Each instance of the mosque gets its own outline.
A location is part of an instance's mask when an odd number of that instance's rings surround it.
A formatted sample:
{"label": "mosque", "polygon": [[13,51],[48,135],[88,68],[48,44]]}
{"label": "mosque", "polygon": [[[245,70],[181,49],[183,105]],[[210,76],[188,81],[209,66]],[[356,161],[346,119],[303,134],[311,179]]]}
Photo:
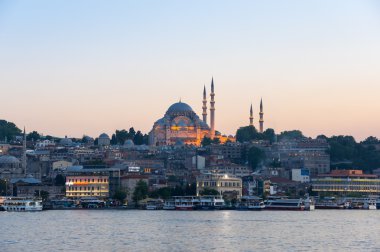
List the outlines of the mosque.
{"label": "mosque", "polygon": [[212,78],[211,84],[210,103],[210,126],[207,122],[207,100],[206,89],[204,86],[203,96],[202,121],[189,105],[181,101],[170,106],[163,117],[155,122],[152,129],[149,134],[149,139],[150,145],[158,146],[182,144],[200,146],[204,136],[213,139],[218,137],[221,143],[228,141],[235,142],[235,137],[222,135],[217,131],[215,129],[215,101],[214,82]]}

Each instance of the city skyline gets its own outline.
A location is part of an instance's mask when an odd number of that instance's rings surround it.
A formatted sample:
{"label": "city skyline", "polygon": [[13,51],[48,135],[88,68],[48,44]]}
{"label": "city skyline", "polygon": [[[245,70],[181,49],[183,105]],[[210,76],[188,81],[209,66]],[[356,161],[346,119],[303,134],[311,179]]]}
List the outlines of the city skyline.
{"label": "city skyline", "polygon": [[265,128],[272,128],[278,133],[285,130],[299,129],[307,136],[328,135],[353,135],[358,141],[372,135],[379,137],[380,120],[376,115],[380,108],[377,61],[380,55],[379,15],[380,4],[375,1],[298,2],[294,1],[273,4],[256,2],[240,1],[232,4],[225,1],[215,1],[191,3],[168,2],[114,2],[110,4],[95,2],[91,5],[84,1],[73,2],[23,1],[17,2],[5,1],[0,3],[0,56],[2,99],[0,118],[14,122],[20,129],[25,125],[28,132],[35,130],[46,135],[80,137],[84,134],[95,137],[104,132],[111,134],[117,129],[128,129],[132,127],[145,133],[150,131],[155,120],[164,114],[169,106],[180,99],[191,106],[198,115],[202,116],[202,93],[205,84],[209,102],[211,77],[215,83],[216,130],[228,135],[234,134],[239,127],[249,125],[250,105],[253,104],[254,126],[259,129],[259,100],[263,99]]}

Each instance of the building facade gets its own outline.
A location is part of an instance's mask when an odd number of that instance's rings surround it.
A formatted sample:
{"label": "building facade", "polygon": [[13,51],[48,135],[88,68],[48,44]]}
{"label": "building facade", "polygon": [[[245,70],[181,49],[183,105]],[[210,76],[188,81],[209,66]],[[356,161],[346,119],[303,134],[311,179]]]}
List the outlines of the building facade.
{"label": "building facade", "polygon": [[242,179],[227,174],[211,173],[206,173],[202,174],[196,178],[196,192],[197,196],[205,189],[213,189],[219,192],[220,196],[221,195],[228,193],[235,193],[237,197],[241,197],[242,195]]}
{"label": "building facade", "polygon": [[321,174],[316,178],[312,179],[312,185],[313,191],[318,192],[348,193],[376,193],[376,194],[380,193],[380,178],[376,175],[367,174],[363,174],[363,170],[334,170],[329,174]]}

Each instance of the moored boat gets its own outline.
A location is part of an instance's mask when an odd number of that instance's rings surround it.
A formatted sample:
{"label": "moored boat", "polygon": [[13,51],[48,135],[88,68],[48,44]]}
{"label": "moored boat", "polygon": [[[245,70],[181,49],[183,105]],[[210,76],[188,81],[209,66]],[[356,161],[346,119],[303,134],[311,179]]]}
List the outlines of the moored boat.
{"label": "moored boat", "polygon": [[176,196],[174,197],[175,205],[175,210],[194,210],[199,203],[199,198],[195,196]]}
{"label": "moored boat", "polygon": [[264,200],[263,202],[262,198],[255,196],[243,196],[237,204],[236,206],[236,210],[241,210],[258,211],[263,210],[265,207]]}
{"label": "moored boat", "polygon": [[175,201],[173,200],[165,200],[163,207],[163,210],[175,210]]}
{"label": "moored boat", "polygon": [[225,202],[221,195],[205,195],[199,197],[199,203],[197,202],[199,204],[195,204],[194,209],[197,210],[220,210],[224,208],[225,206]]}
{"label": "moored boat", "polygon": [[17,197],[9,197],[4,200],[3,207],[5,211],[12,212],[23,212],[38,211],[42,211],[43,206],[42,203],[42,199],[35,198]]}
{"label": "moored boat", "polygon": [[267,200],[265,206],[265,210],[278,210],[297,211],[303,211],[305,208],[304,203],[302,199],[270,199],[272,200]]}

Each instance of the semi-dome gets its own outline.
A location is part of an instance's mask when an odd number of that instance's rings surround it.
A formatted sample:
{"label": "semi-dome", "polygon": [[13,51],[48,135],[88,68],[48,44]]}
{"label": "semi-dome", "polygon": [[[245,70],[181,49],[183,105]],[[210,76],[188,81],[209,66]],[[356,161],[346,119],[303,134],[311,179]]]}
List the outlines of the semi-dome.
{"label": "semi-dome", "polygon": [[172,104],[167,111],[167,113],[184,112],[191,112],[193,111],[191,107],[187,104],[180,101],[180,102]]}
{"label": "semi-dome", "polygon": [[0,156],[0,164],[16,164],[20,163],[20,162],[16,157],[8,155],[2,155],[4,156]]}

